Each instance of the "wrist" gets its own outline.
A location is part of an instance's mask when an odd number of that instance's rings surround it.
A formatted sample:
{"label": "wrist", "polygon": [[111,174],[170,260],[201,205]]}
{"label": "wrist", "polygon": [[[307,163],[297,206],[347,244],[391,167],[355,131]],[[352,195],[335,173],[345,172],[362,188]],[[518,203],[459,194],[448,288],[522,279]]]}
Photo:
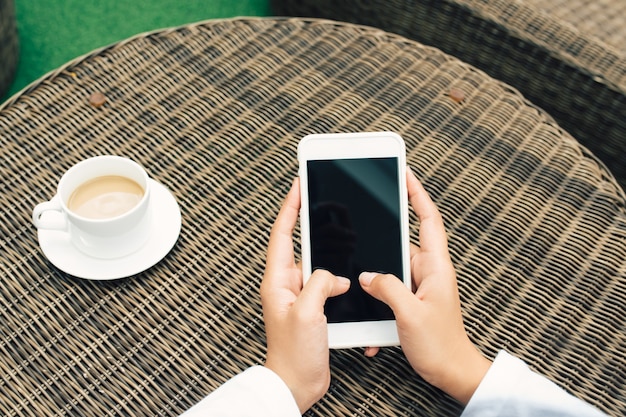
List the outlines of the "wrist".
{"label": "wrist", "polygon": [[329,380],[324,390],[323,385],[312,381],[308,381],[300,375],[273,363],[268,359],[264,366],[274,372],[283,382],[290,392],[302,415],[319,400],[321,399],[326,392],[329,382]]}
{"label": "wrist", "polygon": [[318,401],[322,398],[323,394],[318,395],[314,394],[305,388],[301,389],[297,386],[289,386],[295,401],[302,415],[308,410]]}
{"label": "wrist", "polygon": [[468,340],[466,346],[450,361],[450,365],[446,374],[437,385],[438,387],[464,405],[468,403],[492,364],[490,360],[483,356],[481,352]]}

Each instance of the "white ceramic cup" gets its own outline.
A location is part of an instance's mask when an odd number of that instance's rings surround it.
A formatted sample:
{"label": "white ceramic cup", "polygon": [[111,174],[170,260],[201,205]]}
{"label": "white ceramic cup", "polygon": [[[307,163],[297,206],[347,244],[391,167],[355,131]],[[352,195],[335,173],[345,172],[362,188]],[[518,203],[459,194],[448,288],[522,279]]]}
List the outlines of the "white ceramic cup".
{"label": "white ceramic cup", "polygon": [[[74,246],[87,255],[98,258],[107,259],[119,258],[131,254],[145,244],[148,238],[151,224],[150,195],[150,183],[146,171],[135,162],[127,158],[106,155],[86,159],[71,167],[61,178],[58,184],[56,195],[49,201],[38,204],[33,211],[32,220],[37,229],[57,230],[66,233]],[[111,175],[125,177],[134,181],[142,187],[144,191],[142,198],[134,207],[118,216],[101,219],[88,218],[77,214],[68,208],[68,201],[76,188],[88,181],[98,177]]]}

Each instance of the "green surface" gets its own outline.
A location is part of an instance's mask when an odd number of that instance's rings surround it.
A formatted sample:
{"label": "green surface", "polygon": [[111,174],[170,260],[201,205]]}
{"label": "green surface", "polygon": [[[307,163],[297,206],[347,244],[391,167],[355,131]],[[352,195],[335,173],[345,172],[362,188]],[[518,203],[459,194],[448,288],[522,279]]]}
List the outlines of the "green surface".
{"label": "green surface", "polygon": [[15,0],[18,27],[20,42],[20,61],[16,76],[6,99],[40,77],[73,59],[96,49],[143,32],[211,19],[244,16],[266,16],[270,13],[269,0],[137,0],[133,2],[114,0]]}

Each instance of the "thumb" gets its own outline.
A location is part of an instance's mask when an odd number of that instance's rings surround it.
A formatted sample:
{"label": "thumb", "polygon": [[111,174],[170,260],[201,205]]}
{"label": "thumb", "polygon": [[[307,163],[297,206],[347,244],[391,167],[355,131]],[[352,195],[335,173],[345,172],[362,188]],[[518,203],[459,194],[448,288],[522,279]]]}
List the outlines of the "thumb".
{"label": "thumb", "polygon": [[399,317],[399,311],[403,306],[407,306],[411,304],[413,298],[413,294],[400,279],[391,274],[381,274],[370,272],[362,272],[359,277],[359,281],[363,289],[369,294],[388,305],[393,310],[396,317]]}
{"label": "thumb", "polygon": [[349,279],[341,277],[337,277],[328,271],[324,270],[315,270],[303,288],[298,300],[300,305],[307,311],[322,311],[327,298],[336,296],[344,293],[349,289],[350,285]]}

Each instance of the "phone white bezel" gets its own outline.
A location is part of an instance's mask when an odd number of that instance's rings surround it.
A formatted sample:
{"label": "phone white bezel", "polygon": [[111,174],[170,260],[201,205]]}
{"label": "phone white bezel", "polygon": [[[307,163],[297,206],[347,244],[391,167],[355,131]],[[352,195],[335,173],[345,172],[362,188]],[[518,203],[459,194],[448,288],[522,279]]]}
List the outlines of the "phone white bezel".
{"label": "phone white bezel", "polygon": [[[315,160],[393,157],[398,158],[398,173],[402,250],[405,285],[411,289],[409,235],[408,194],[406,183],[406,158],[404,141],[398,134],[391,132],[366,132],[362,133],[314,134],[303,137],[298,146],[298,153],[301,199],[300,220],[303,276],[305,284],[312,273],[309,225],[308,179],[306,167],[309,160]],[[395,320],[384,320],[382,321],[372,321],[337,323],[328,323],[329,348],[343,348],[372,346],[392,346],[400,344]]]}

